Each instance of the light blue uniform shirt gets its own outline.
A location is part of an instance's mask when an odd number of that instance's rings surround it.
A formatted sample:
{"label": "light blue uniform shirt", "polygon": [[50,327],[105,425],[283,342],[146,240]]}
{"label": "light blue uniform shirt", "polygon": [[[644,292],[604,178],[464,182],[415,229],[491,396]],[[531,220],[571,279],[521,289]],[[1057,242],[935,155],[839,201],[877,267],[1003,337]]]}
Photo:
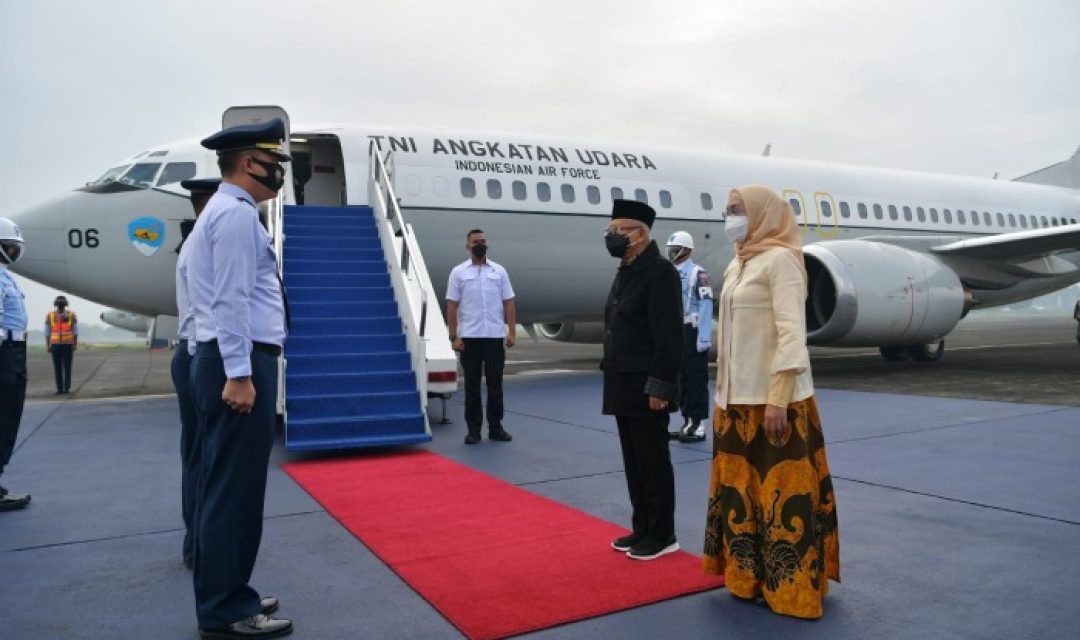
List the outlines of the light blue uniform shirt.
{"label": "light blue uniform shirt", "polygon": [[0,337],[0,341],[6,339],[6,331],[26,332],[28,320],[25,304],[25,297],[13,276],[8,270],[6,265],[0,265],[0,330],[5,330],[5,336]]}
{"label": "light blue uniform shirt", "polygon": [[194,315],[190,303],[187,287],[187,278],[186,259],[189,254],[188,250],[190,243],[185,241],[181,247],[177,262],[175,280],[176,300],[179,318],[179,327],[178,332],[179,338],[188,341],[188,351],[193,354],[195,347],[195,324]]}
{"label": "light blue uniform shirt", "polygon": [[704,269],[697,266],[690,258],[676,266],[681,280],[684,318],[684,324],[694,324],[698,330],[697,343],[709,343],[711,339],[711,334],[713,303],[713,294],[708,274]]}
{"label": "light blue uniform shirt", "polygon": [[269,235],[259,221],[258,212],[251,194],[236,186],[224,181],[207,204],[187,241],[185,263],[188,303],[194,319],[194,336],[199,343],[216,340],[223,359],[226,376],[231,378],[251,375],[250,356],[253,341],[282,346],[286,337],[285,315],[281,286],[277,276],[277,263]]}

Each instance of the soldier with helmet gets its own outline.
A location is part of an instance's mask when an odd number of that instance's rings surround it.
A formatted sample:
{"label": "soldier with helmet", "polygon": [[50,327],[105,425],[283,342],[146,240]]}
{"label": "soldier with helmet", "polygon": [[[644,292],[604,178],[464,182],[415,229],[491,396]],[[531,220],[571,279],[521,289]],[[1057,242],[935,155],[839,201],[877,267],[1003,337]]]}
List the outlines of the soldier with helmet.
{"label": "soldier with helmet", "polygon": [[680,404],[684,421],[682,426],[677,430],[669,432],[669,437],[684,442],[696,442],[705,440],[707,419],[709,414],[708,373],[708,354],[711,344],[713,305],[713,296],[708,273],[690,257],[694,247],[693,237],[687,232],[678,230],[669,237],[667,244],[668,257],[675,264],[681,280],[684,345],[683,367],[681,373],[681,397]]}
{"label": "soldier with helmet", "polygon": [[[27,385],[26,344],[27,314],[23,292],[7,268],[21,258],[24,242],[20,230],[13,222],[5,218],[0,218],[0,477],[11,457],[15,444],[24,406]],[[30,504],[31,496],[24,494],[12,494],[0,484],[0,512],[21,509]]]}

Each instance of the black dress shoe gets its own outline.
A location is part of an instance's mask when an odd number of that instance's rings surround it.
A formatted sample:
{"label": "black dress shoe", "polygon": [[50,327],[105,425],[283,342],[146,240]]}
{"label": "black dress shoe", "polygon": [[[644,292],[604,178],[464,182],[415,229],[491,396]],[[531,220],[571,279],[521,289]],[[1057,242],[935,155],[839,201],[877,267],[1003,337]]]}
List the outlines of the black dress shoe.
{"label": "black dress shoe", "polygon": [[479,443],[481,441],[481,437],[479,433],[470,432],[465,436],[464,443],[470,445]]}
{"label": "black dress shoe", "polygon": [[698,419],[691,419],[681,433],[678,439],[684,443],[700,442],[706,440],[706,432],[704,420]]}
{"label": "black dress shoe", "polygon": [[25,508],[31,502],[31,496],[28,494],[14,494],[10,493],[0,485],[0,511],[16,510]]}
{"label": "black dress shoe", "polygon": [[503,428],[489,429],[489,440],[501,442],[510,442],[514,438]]}
{"label": "black dress shoe", "polygon": [[641,541],[645,536],[632,533],[631,534],[618,538],[611,542],[611,546],[615,551],[624,552],[624,553],[630,550],[633,546]]}
{"label": "black dress shoe", "polygon": [[678,440],[689,423],[689,419],[685,418],[683,424],[678,428],[672,431],[669,431],[668,434],[669,440]]}
{"label": "black dress shoe", "polygon": [[223,627],[200,629],[200,636],[204,639],[273,638],[284,636],[293,632],[293,626],[291,620],[270,618],[260,613],[251,617]]}
{"label": "black dress shoe", "polygon": [[627,553],[628,557],[639,560],[652,560],[671,553],[678,551],[680,547],[674,537],[664,541],[660,541],[655,539],[646,537],[632,547]]}

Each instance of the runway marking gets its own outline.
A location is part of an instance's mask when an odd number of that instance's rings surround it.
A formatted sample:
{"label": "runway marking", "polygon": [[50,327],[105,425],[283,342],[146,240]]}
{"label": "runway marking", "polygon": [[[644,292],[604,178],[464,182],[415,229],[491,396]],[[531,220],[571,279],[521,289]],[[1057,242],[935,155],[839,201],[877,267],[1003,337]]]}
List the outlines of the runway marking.
{"label": "runway marking", "polygon": [[576,371],[571,369],[540,369],[536,370],[527,370],[518,372],[513,375],[522,376],[552,375],[555,374],[572,373]]}

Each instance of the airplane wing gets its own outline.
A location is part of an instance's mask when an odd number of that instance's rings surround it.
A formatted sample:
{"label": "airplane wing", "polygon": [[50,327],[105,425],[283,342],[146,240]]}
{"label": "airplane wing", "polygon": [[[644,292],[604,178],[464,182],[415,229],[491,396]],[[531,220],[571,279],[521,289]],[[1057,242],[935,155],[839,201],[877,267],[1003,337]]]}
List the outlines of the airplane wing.
{"label": "airplane wing", "polygon": [[954,256],[1001,261],[1021,262],[1034,259],[1047,258],[1057,254],[1080,250],[1080,224],[1070,225],[1031,230],[970,239],[966,239],[928,248],[931,252],[943,256]]}

